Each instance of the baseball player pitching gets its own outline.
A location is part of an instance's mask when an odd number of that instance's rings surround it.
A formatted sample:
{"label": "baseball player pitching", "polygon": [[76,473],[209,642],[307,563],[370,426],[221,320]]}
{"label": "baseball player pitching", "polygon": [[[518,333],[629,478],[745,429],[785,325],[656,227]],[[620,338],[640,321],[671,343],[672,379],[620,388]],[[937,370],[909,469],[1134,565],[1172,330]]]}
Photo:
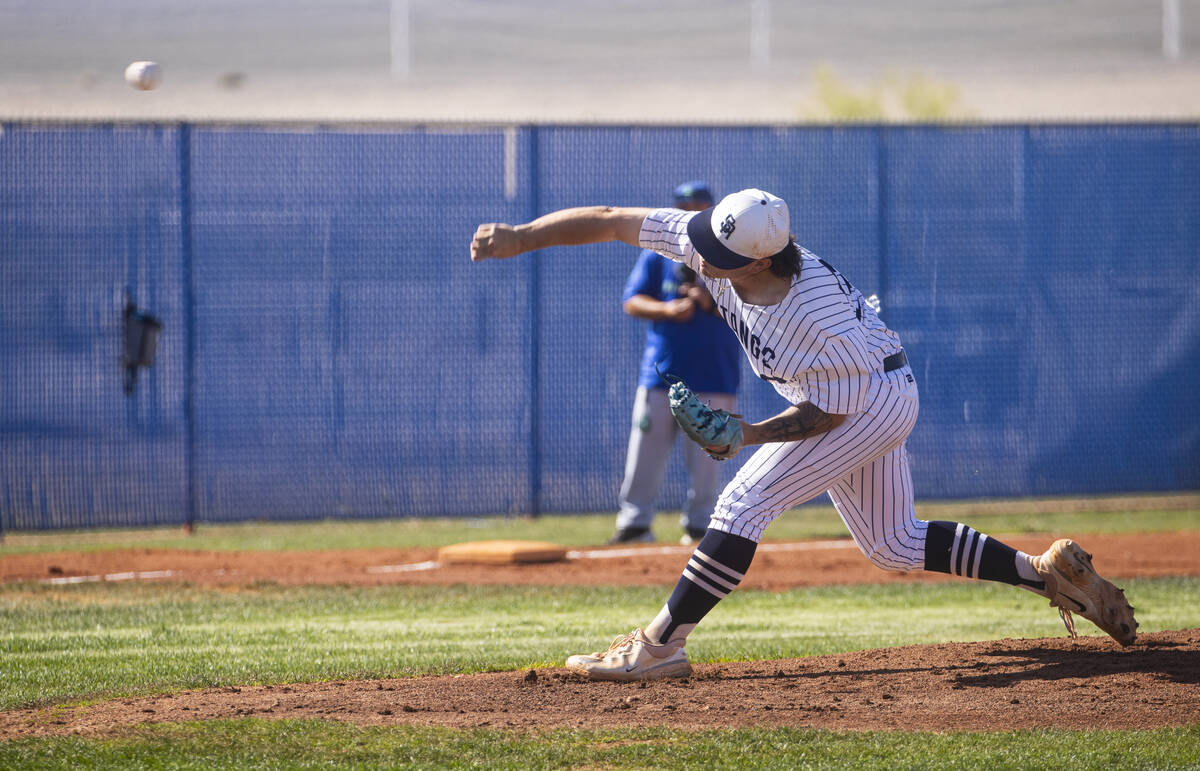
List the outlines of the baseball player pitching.
{"label": "baseball player pitching", "polygon": [[[741,347],[719,314],[718,306],[688,266],[643,249],[629,275],[623,296],[623,310],[629,315],[650,321],[640,368],[624,474],[620,490],[616,532],[607,542],[613,545],[654,541],[651,526],[656,515],[655,503],[680,429],[671,412],[668,388],[660,372],[681,376],[707,404],[735,412],[740,372]],[[687,473],[687,496],[679,519],[683,532],[681,543],[692,546],[703,537],[721,488],[720,462],[708,456],[700,445],[685,440],[683,458]],[[714,199],[708,185],[700,180],[681,184],[674,192],[674,208],[697,212],[713,205]]]}
{"label": "baseball player pitching", "polygon": [[1085,617],[1124,646],[1135,641],[1137,622],[1123,592],[1094,571],[1089,554],[1072,540],[1058,539],[1042,555],[1028,555],[959,522],[917,520],[905,442],[918,417],[918,388],[899,338],[880,319],[873,305],[833,266],[796,244],[790,233],[789,209],[782,199],[756,188],[733,193],[700,213],[668,208],[583,207],[556,211],[522,225],[482,224],[471,243],[471,259],[508,258],[545,247],[616,241],[653,250],[696,271],[716,301],[722,317],[735,333],[755,374],[769,382],[790,405],[776,416],[754,423],[702,404],[682,381],[670,388],[671,410],[683,430],[716,458],[731,458],[748,445],[759,447],[722,492],[708,526],[665,605],[648,624],[616,638],[606,651],[568,657],[566,665],[595,679],[630,680],[688,676],[692,670],[685,651],[686,638],[709,611],[744,579],[766,527],[783,512],[827,491],[860,551],[876,566],[891,571],[925,570],[1011,584],[1043,596],[1058,608],[1069,633],[1075,635],[1071,612]]}

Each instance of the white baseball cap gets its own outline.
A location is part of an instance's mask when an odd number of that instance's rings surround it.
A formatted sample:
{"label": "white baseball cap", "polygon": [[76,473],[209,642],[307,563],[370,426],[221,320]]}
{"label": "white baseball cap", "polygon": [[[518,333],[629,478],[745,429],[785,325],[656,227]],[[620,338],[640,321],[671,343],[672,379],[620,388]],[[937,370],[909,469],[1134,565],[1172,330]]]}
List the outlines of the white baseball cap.
{"label": "white baseball cap", "polygon": [[688,221],[687,231],[694,248],[707,263],[719,269],[732,270],[772,256],[785,248],[790,241],[790,218],[786,201],[762,190],[750,188],[726,196],[716,205],[698,213]]}

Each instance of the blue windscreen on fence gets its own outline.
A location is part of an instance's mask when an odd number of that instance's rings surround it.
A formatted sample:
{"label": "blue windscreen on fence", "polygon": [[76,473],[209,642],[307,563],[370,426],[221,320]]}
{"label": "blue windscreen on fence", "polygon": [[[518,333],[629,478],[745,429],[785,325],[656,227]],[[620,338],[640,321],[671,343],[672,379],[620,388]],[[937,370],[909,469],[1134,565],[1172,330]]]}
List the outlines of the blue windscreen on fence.
{"label": "blue windscreen on fence", "polygon": [[[525,220],[556,208],[588,204],[661,205],[681,180],[706,178],[719,194],[755,185],[787,198],[797,239],[883,302],[882,317],[902,336],[921,389],[923,410],[908,445],[919,498],[955,498],[1196,489],[1200,483],[1200,153],[1200,127],[1184,125],[786,128],[557,127],[393,128],[8,124],[0,135],[0,470],[0,529],[22,529],[266,518],[375,517],[612,510],[620,480],[645,325],[621,313],[621,292],[638,250],[618,244],[547,250],[510,261],[470,264],[466,249],[477,222]],[[129,301],[163,321],[156,360],[127,396],[122,390],[122,312]],[[741,412],[760,420],[787,406],[743,366]],[[677,457],[660,502],[678,508],[685,492]]]}
{"label": "blue windscreen on fence", "polygon": [[[5,126],[0,138],[0,440],[3,487],[0,505],[4,527],[34,529],[101,524],[179,523],[187,511],[184,268],[181,258],[179,130],[171,127],[86,128]],[[143,373],[134,398],[123,396],[122,313],[128,298],[166,320],[155,366]]]}
{"label": "blue windscreen on fence", "polygon": [[498,219],[524,220],[531,211],[527,178],[521,194],[505,199],[505,133],[310,133],[228,129],[195,132],[192,153],[193,247],[197,351],[195,361],[197,511],[206,519],[427,515],[521,510],[529,499],[530,440],[529,263],[483,278],[467,260],[467,243],[482,208]]}

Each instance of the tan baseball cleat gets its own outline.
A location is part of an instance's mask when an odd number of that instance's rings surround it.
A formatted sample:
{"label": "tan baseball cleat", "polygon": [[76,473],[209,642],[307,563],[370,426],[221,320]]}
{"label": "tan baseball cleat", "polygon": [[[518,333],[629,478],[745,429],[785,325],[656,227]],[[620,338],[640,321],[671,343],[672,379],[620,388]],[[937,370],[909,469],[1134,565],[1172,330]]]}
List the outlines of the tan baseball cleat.
{"label": "tan baseball cleat", "polygon": [[618,636],[606,651],[589,654],[572,655],[566,661],[566,668],[585,674],[595,680],[635,681],[673,677],[680,678],[689,676],[692,670],[682,644],[653,644],[639,628],[625,635]]}
{"label": "tan baseball cleat", "polygon": [[1039,576],[1045,581],[1051,607],[1058,607],[1066,627],[1072,638],[1077,636],[1071,614],[1076,613],[1091,621],[1125,647],[1135,642],[1138,624],[1122,590],[1098,575],[1092,565],[1092,557],[1077,544],[1069,539],[1059,539],[1043,555],[1032,559]]}

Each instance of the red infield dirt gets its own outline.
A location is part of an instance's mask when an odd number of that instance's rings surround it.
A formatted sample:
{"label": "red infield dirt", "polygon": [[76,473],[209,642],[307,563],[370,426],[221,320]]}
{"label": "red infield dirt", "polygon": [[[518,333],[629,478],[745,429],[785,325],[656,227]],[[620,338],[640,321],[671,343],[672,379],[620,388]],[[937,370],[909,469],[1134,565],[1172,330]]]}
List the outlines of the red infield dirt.
{"label": "red infield dirt", "polygon": [[[689,729],[762,726],[788,726],[851,730],[1003,730],[1040,727],[1136,729],[1200,723],[1200,629],[1143,634],[1135,645],[1124,649],[1079,618],[1080,639],[1010,640],[906,647],[768,662],[702,664],[685,680],[638,684],[592,683],[561,669],[381,680],[225,688],[102,702],[80,707],[51,707],[0,712],[0,738],[53,734],[109,734],[140,723],[239,717],[338,719],[361,724],[512,728],[665,726]],[[388,549],[299,553],[186,552],[150,549],[9,556],[0,559],[0,581],[161,580],[227,585],[262,581],[375,585],[404,583],[587,584],[673,585],[690,551],[687,547],[582,550],[563,563],[513,566],[432,566],[436,551]],[[888,574],[869,565],[848,540],[765,545],[742,586],[775,589],[811,585],[963,580],[924,574]],[[1200,574],[1200,531],[1153,534],[1091,535],[1079,539],[1104,575],[1115,578]],[[1003,540],[1030,552],[1042,551],[1049,541],[1043,536],[1008,536]]]}
{"label": "red infield dirt", "polygon": [[[572,558],[558,563],[523,565],[427,565],[437,557],[437,549],[379,549],[279,552],[189,551],[147,548],[75,553],[43,553],[0,557],[0,581],[28,580],[61,583],[103,580],[176,580],[205,585],[237,585],[267,581],[290,585],[315,584],[381,585],[386,584],[651,585],[673,586],[692,551],[690,547],[649,545],[624,548],[596,548],[567,553]],[[849,539],[785,543],[766,542],[761,547],[741,587],[775,590],[801,586],[964,580],[941,574],[885,572],[871,565]],[[1200,535],[1200,531],[1095,535],[1080,538],[1078,542],[1093,554],[1098,571],[1111,577],[1200,576]],[[1030,553],[1042,553],[1052,540],[1048,536],[1002,536],[1006,543]]]}

